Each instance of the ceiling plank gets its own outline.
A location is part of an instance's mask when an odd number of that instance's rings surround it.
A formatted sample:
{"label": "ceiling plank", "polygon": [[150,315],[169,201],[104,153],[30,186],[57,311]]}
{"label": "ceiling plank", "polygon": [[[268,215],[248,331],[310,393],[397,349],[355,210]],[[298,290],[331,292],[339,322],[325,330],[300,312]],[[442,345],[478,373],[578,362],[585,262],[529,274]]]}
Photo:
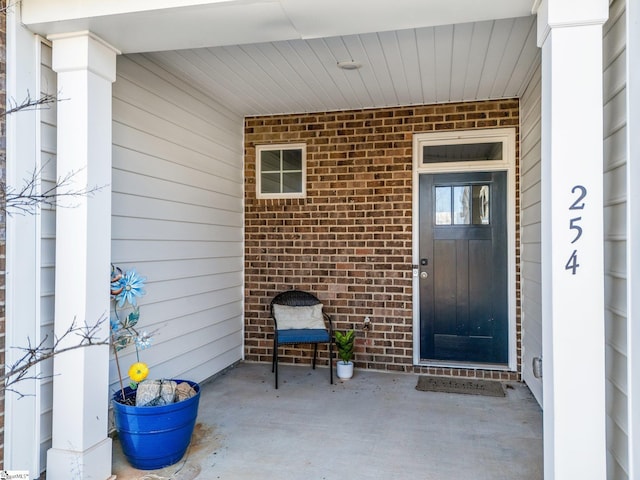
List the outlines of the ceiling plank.
{"label": "ceiling plank", "polygon": [[490,40],[495,24],[494,20],[487,22],[475,23],[470,41],[470,51],[468,59],[468,66],[466,75],[464,92],[461,99],[468,100],[477,99],[483,70],[484,70]]}
{"label": "ceiling plank", "polygon": [[479,86],[476,96],[479,99],[490,99],[493,91],[501,64],[505,54],[505,47],[508,43],[514,26],[514,19],[509,19],[500,22],[496,21],[494,25],[487,49],[487,55],[486,55]]}
{"label": "ceiling plank", "polygon": [[362,79],[370,104],[377,105],[384,104],[384,95],[377,78],[376,73],[373,68],[369,53],[365,48],[362,36],[358,35],[350,35],[343,38],[346,47],[351,54],[352,58],[356,59],[362,63],[362,68],[357,71]]}
{"label": "ceiling plank", "polygon": [[328,68],[333,77],[339,77],[340,81],[349,86],[347,96],[352,98],[358,109],[370,104],[371,100],[361,75],[361,69],[349,70],[343,70],[338,67],[338,62],[344,62],[355,61],[362,64],[362,61],[354,56],[348,48],[346,43],[343,37],[330,37],[325,40],[327,47],[331,50],[335,63]]}
{"label": "ceiling plank", "polygon": [[451,74],[452,62],[453,40],[454,29],[452,25],[435,27],[435,57],[436,85],[436,101],[438,103],[451,101]]}
{"label": "ceiling plank", "polygon": [[417,43],[416,32],[413,28],[412,30],[402,30],[397,32],[400,54],[405,75],[407,82],[410,104],[424,104],[424,95],[422,81],[422,73],[420,69],[419,57]]}
{"label": "ceiling plank", "polygon": [[419,69],[421,73],[421,80],[424,103],[435,103],[437,98],[436,91],[436,71],[435,48],[435,28],[423,28],[416,31],[416,41],[419,53]]}
{"label": "ceiling plank", "polygon": [[362,41],[365,47],[372,71],[374,72],[376,80],[383,94],[383,101],[385,105],[398,105],[399,101],[396,92],[387,60],[384,54],[384,51],[380,42],[380,38],[376,33],[361,35]]}
{"label": "ceiling plank", "polygon": [[505,45],[503,54],[490,96],[499,98],[507,95],[507,86],[514,73],[515,67],[518,62],[527,38],[532,33],[532,23],[530,19],[522,18],[518,18],[513,20],[513,27],[510,32],[509,39]]}
{"label": "ceiling plank", "polygon": [[507,93],[516,92],[518,97],[524,93],[524,88],[528,83],[537,67],[538,61],[535,61],[539,54],[539,49],[537,46],[537,33],[535,17],[526,17],[521,20],[528,21],[530,25],[528,35],[523,44],[518,60],[509,76],[509,80],[505,88]]}
{"label": "ceiling plank", "polygon": [[469,73],[469,64],[473,38],[474,24],[468,23],[454,26],[452,57],[452,63],[450,81],[450,98],[463,98],[466,84]]}
{"label": "ceiling plank", "polygon": [[312,87],[317,83],[321,83],[324,94],[318,105],[323,106],[322,110],[335,110],[341,108],[340,106],[345,104],[346,100],[340,89],[328,71],[327,66],[321,57],[319,57],[310,42],[300,41],[290,41],[289,43],[299,56],[313,75],[314,79],[309,85]]}

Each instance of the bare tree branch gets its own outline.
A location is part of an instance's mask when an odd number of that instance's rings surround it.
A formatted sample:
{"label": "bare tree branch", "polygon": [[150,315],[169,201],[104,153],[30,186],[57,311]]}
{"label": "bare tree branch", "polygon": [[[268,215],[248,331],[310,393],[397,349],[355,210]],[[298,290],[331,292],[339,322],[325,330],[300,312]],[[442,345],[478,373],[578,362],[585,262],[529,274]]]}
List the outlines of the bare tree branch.
{"label": "bare tree branch", "polygon": [[48,188],[40,191],[42,174],[46,164],[34,170],[30,178],[25,179],[22,187],[18,190],[7,185],[4,181],[0,180],[0,211],[4,210],[8,215],[17,214],[32,214],[36,213],[36,207],[41,206],[45,206],[54,207],[59,206],[72,207],[75,205],[60,205],[61,199],[80,198],[90,196],[103,188],[99,186],[77,189],[69,189],[72,183],[73,179],[79,172],[75,171],[70,172],[63,177],[57,179],[56,183]]}
{"label": "bare tree branch", "polygon": [[[0,365],[0,395],[8,390],[15,393],[21,398],[26,396],[13,387],[18,383],[25,380],[41,380],[47,377],[33,372],[32,367],[65,352],[90,346],[110,344],[110,334],[104,339],[97,339],[102,323],[108,318],[104,315],[95,324],[79,326],[75,322],[60,336],[54,336],[52,345],[48,347],[49,337],[45,336],[38,345],[32,345],[31,339],[27,338],[27,347],[8,347],[24,353],[11,365]],[[19,189],[8,186],[4,180],[0,179],[0,213],[36,214],[38,206],[60,206],[59,199],[64,199],[89,196],[104,187],[96,187],[73,189],[74,178],[79,172],[73,171],[57,179],[54,185],[42,190],[42,174],[47,163],[34,170],[30,177],[24,180],[24,185]],[[44,94],[34,99],[28,91],[26,98],[20,102],[9,100],[9,108],[0,110],[0,119],[17,112],[38,109],[60,101],[56,94]],[[4,0],[0,0],[0,15],[5,15],[7,11],[19,4],[19,0],[8,3]],[[67,339],[72,336],[77,336],[80,340],[66,347]]]}
{"label": "bare tree branch", "polygon": [[[75,171],[70,172],[63,177],[58,178],[55,184],[41,192],[41,180],[43,171],[47,164],[33,170],[30,178],[25,179],[23,184],[19,189],[6,184],[4,179],[0,180],[0,211],[9,215],[16,214],[37,214],[36,207],[46,206],[50,207],[61,206],[72,207],[76,205],[63,205],[59,202],[63,199],[76,198],[91,196],[103,187],[98,186],[76,189],[69,189],[75,176],[79,173]],[[0,118],[19,112],[37,109],[61,101],[58,95],[45,93],[34,99],[28,91],[27,97],[19,103],[14,100],[9,101],[10,109],[0,113]],[[0,15],[9,7],[0,8]]]}
{"label": "bare tree branch", "polygon": [[4,0],[0,0],[0,14],[5,14],[5,13],[21,3],[21,0],[11,1]]}
{"label": "bare tree branch", "polygon": [[0,117],[15,113],[21,111],[25,111],[37,109],[50,104],[56,103],[62,99],[58,98],[57,94],[44,93],[37,98],[32,98],[30,92],[27,92],[27,96],[19,104],[16,100],[12,99],[8,101],[10,108],[3,112],[0,112]]}
{"label": "bare tree branch", "polygon": [[[90,346],[110,345],[110,335],[103,339],[96,338],[102,325],[108,317],[102,316],[95,324],[78,326],[75,320],[62,335],[54,337],[52,346],[46,346],[49,336],[45,336],[38,345],[33,346],[28,338],[26,347],[11,347],[24,353],[14,364],[0,366],[2,373],[0,373],[0,385],[4,390],[16,393],[21,398],[26,395],[13,388],[15,384],[28,379],[42,380],[47,377],[38,374],[34,374],[29,370],[36,365],[62,353]],[[70,346],[62,346],[70,336],[77,336],[79,341]]]}

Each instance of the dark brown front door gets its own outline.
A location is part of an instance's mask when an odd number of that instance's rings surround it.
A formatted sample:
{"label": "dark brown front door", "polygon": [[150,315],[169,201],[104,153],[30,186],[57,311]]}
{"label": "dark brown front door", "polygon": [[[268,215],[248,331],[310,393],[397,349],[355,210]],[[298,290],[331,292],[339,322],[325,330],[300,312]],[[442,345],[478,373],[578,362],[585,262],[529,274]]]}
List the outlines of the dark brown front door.
{"label": "dark brown front door", "polygon": [[506,172],[473,172],[449,174],[420,174],[420,321],[421,359],[426,360],[506,364],[508,359],[508,275],[506,193]]}

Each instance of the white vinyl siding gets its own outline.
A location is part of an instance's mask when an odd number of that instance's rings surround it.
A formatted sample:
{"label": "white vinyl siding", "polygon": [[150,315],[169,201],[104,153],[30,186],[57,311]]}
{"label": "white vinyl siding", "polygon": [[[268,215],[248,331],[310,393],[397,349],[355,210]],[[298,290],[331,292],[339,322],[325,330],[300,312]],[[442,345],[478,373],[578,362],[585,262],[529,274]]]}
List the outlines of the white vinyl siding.
{"label": "white vinyl siding", "polygon": [[[226,110],[211,99],[168,73],[143,54],[118,57],[117,78],[113,90],[112,249],[112,262],[125,269],[134,268],[147,279],[146,286],[147,295],[140,300],[140,329],[155,332],[151,348],[141,352],[141,360],[149,364],[152,378],[172,377],[203,381],[243,357],[243,181],[242,118]],[[131,348],[120,352],[121,367],[125,373],[136,356]],[[111,392],[118,388],[115,365],[112,359],[110,373]]]}
{"label": "white vinyl siding", "polygon": [[[54,325],[55,261],[55,247],[56,215],[54,207],[43,206],[38,217],[40,230],[40,303],[39,307],[40,330],[40,339],[47,338],[46,346],[51,346],[53,341]],[[57,105],[53,103],[39,109],[40,123],[40,145],[42,174],[41,179],[42,190],[47,190],[55,185],[58,174],[56,170],[57,134],[56,128],[57,120]],[[52,360],[48,360],[40,366],[43,379],[40,383],[40,460],[41,470],[45,471],[47,450],[51,447],[52,436],[53,366]],[[40,93],[56,95],[57,91],[57,78],[51,67],[52,53],[51,46],[41,42],[41,76]]]}
{"label": "white vinyl siding", "polygon": [[521,156],[520,173],[521,237],[521,285],[522,307],[522,376],[540,405],[543,401],[542,393],[542,379],[533,375],[532,362],[535,357],[542,358],[542,312],[541,255],[541,69],[539,65],[521,99]]}
{"label": "white vinyl siding", "polygon": [[628,478],[627,355],[627,310],[626,287],[627,278],[626,259],[626,215],[627,197],[626,186],[627,138],[626,111],[626,65],[625,56],[626,34],[625,0],[614,0],[610,6],[610,17],[604,28],[604,186],[604,219],[605,285],[606,382],[607,428],[607,479],[623,480]]}

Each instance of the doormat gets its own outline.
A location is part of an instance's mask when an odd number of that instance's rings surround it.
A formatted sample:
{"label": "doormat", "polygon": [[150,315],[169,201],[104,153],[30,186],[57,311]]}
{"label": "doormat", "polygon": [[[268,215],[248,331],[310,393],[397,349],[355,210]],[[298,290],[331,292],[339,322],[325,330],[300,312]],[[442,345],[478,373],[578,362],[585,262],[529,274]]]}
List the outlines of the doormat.
{"label": "doormat", "polygon": [[499,397],[504,397],[505,393],[502,384],[497,381],[462,378],[425,376],[419,376],[416,389],[420,391],[427,391],[466,394]]}

